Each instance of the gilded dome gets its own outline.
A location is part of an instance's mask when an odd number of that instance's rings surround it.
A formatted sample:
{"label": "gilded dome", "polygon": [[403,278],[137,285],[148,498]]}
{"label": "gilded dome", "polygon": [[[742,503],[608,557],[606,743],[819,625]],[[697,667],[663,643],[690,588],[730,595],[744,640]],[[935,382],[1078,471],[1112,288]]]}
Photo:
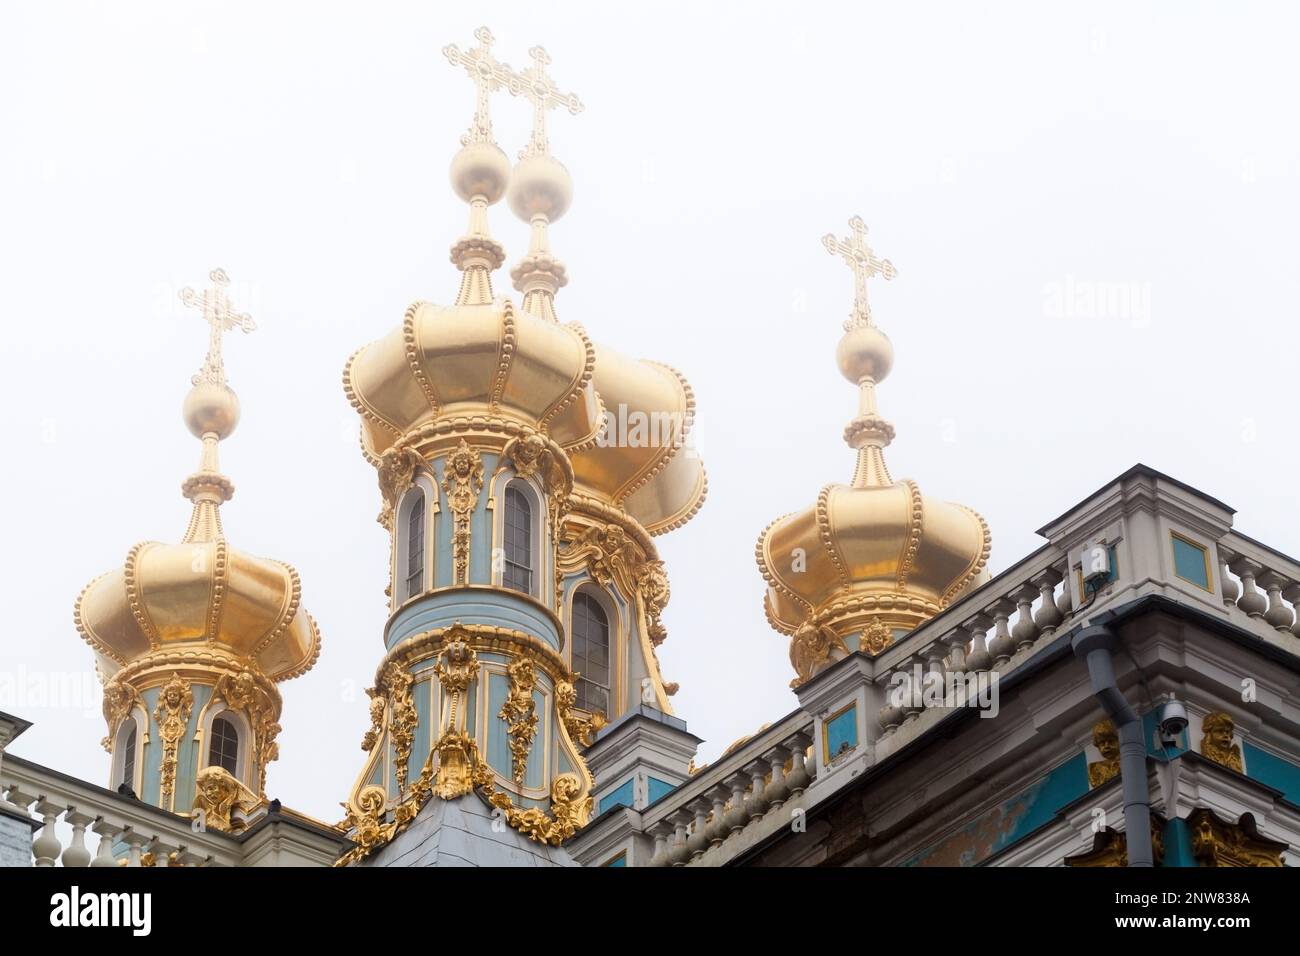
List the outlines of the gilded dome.
{"label": "gilded dome", "polygon": [[702,460],[689,442],[694,413],[694,395],[687,380],[676,370],[656,362],[630,359],[613,349],[597,345],[594,384],[604,411],[601,428],[595,437],[569,450],[578,490],[620,506],[652,534],[662,533],[682,525],[700,509],[708,488]]}
{"label": "gilded dome", "polygon": [[131,549],[123,565],[95,579],[79,594],[73,614],[79,632],[98,654],[101,673],[106,680],[125,666],[208,664],[238,671],[252,668],[271,681],[289,680],[308,671],[319,654],[320,638],[315,623],[301,604],[299,577],[290,565],[250,555],[231,547],[222,529],[219,507],[233,496],[233,484],[218,468],[218,443],[232,433],[239,420],[239,401],[226,382],[220,344],[221,333],[237,327],[249,332],[254,326],[250,317],[232,312],[224,291],[230,280],[220,269],[212,271],[213,287],[201,295],[185,290],[181,299],[202,309],[210,330],[208,355],[183,403],[183,417],[190,431],[203,442],[199,469],[184,480],[181,493],[193,503],[190,521],[180,544],[142,542]]}
{"label": "gilded dome", "polygon": [[765,602],[770,621],[781,631],[790,635],[809,617],[846,633],[863,628],[869,620],[878,620],[892,630],[910,630],[938,612],[980,573],[988,557],[989,535],[985,521],[971,509],[925,496],[913,481],[904,480],[877,486],[827,485],[812,506],[773,522],[760,537],[756,557],[769,588]]}
{"label": "gilded dome", "polygon": [[158,652],[186,651],[252,661],[272,681],[288,680],[308,671],[319,653],[320,639],[315,623],[300,603],[299,577],[293,568],[281,562],[255,557],[231,548],[223,536],[212,540],[174,544],[141,543],[130,550],[123,567],[109,572],[90,583],[76,601],[75,616],[78,630],[97,652],[119,667]]}
{"label": "gilded dome", "polygon": [[866,296],[866,279],[877,274],[891,279],[896,273],[890,262],[878,259],[865,243],[866,226],[856,217],[849,222],[854,232],[848,241],[828,236],[822,241],[832,254],[845,258],[855,275],[855,302],[835,356],[843,376],[859,388],[859,411],[845,429],[845,440],[857,453],[857,467],[851,483],[826,485],[813,505],[775,521],[759,536],[755,557],[767,587],[764,609],[773,628],[792,637],[790,655],[798,684],[854,649],[878,654],[899,634],[923,624],[984,575],[992,543],[986,522],[974,510],[926,496],[914,481],[892,479],[882,453],[894,437],[894,427],[876,412],[875,387],[892,368],[893,350],[888,338],[874,326]]}
{"label": "gilded dome", "polygon": [[507,298],[482,303],[441,306],[419,301],[409,308],[400,327],[355,353],[344,371],[344,387],[351,403],[363,416],[363,442],[368,454],[377,457],[404,434],[421,425],[439,418],[486,416],[511,420],[549,433],[560,445],[584,441],[597,434],[600,407],[590,385],[595,360],[592,346],[580,326],[555,322],[516,309]]}

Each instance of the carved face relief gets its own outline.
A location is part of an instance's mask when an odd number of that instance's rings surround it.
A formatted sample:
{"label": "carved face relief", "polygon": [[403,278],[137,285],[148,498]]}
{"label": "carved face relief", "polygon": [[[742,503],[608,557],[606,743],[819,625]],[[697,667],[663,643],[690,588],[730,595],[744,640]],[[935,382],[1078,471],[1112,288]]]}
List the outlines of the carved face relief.
{"label": "carved face relief", "polygon": [[1119,755],[1119,745],[1117,732],[1113,724],[1108,721],[1102,721],[1094,728],[1093,737],[1094,744],[1104,759],[1109,760],[1117,759]]}

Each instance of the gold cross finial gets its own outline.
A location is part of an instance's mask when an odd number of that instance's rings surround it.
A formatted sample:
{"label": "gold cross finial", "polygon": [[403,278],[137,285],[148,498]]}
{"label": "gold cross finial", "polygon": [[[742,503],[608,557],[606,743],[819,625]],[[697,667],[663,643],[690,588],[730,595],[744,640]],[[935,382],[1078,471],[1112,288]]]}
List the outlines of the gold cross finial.
{"label": "gold cross finial", "polygon": [[213,286],[200,294],[187,287],[181,291],[180,298],[185,305],[201,309],[205,320],[209,325],[209,346],[203,367],[192,379],[192,384],[197,385],[204,382],[222,386],[226,385],[226,380],[221,350],[221,337],[224,332],[237,328],[246,333],[253,331],[257,327],[249,314],[234,312],[224,290],[230,283],[230,279],[223,269],[217,268],[209,273]]}
{"label": "gold cross finial", "polygon": [[561,93],[547,74],[544,68],[552,61],[542,46],[534,46],[528,51],[534,65],[520,73],[509,73],[509,90],[512,95],[524,95],[532,102],[534,109],[534,121],[531,139],[527,148],[520,153],[521,158],[528,156],[545,155],[550,151],[546,130],[546,112],[551,108],[563,105],[573,116],[583,110],[583,105],[576,95]]}
{"label": "gold cross finial", "polygon": [[849,319],[845,324],[845,330],[862,325],[872,325],[867,293],[867,279],[879,274],[887,280],[894,278],[897,272],[890,260],[878,258],[866,242],[867,227],[861,217],[855,216],[848,221],[852,234],[846,239],[838,239],[832,234],[824,235],[822,242],[830,254],[841,256],[854,274],[855,291],[854,306]]}
{"label": "gold cross finial", "polygon": [[489,96],[511,81],[513,74],[508,65],[497,62],[491,54],[491,47],[495,39],[487,27],[483,26],[474,31],[474,37],[479,43],[478,47],[465,52],[460,51],[454,43],[443,48],[443,53],[452,64],[464,68],[476,87],[476,109],[471,127],[461,138],[462,146],[468,146],[472,143],[494,143],[490,114]]}

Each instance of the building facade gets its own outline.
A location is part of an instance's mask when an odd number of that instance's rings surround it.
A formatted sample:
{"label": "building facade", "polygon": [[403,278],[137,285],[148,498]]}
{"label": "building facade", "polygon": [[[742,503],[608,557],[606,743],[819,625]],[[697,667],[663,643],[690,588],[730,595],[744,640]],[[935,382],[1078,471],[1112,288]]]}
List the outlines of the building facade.
{"label": "building facade", "polygon": [[[859,397],[843,436],[856,459],[852,475],[762,531],[755,551],[768,622],[788,645],[798,706],[697,767],[698,739],[670,704],[676,687],[658,667],[670,582],[654,540],[684,526],[703,504],[708,481],[689,434],[696,407],[689,383],[669,365],[628,359],[558,313],[557,296],[569,279],[550,234],[573,200],[572,178],[550,149],[548,111],[583,107],[551,81],[540,46],[519,72],[493,57],[491,33],[480,28],[474,48],[443,51],[474,83],[477,108],[450,166],[451,187],[467,206],[467,227],[450,247],[460,286],[447,306],[420,300],[345,363],[343,387],[360,420],[362,456],[377,472],[379,521],[390,535],[388,615],[368,692],[371,713],[342,821],[318,822],[266,798],[265,766],[278,755],[279,683],[309,672],[322,646],[292,567],[235,550],[221,529],[220,508],[234,493],[216,454],[240,416],[221,358],[223,333],[253,325],[226,297],[227,276],[216,269],[209,292],[185,295],[209,324],[209,352],[183,407],[186,423],[201,445],[200,467],[182,485],[193,515],[178,544],[136,544],[121,567],[92,582],[75,602],[76,629],[91,647],[104,690],[106,787],[3,752],[28,725],[0,714],[0,865],[665,866],[1286,865],[1300,852],[1300,563],[1234,531],[1230,507],[1140,464],[1041,528],[1043,547],[992,576],[990,527],[972,508],[927,497],[915,480],[893,478],[884,454],[895,434],[876,395],[894,363],[893,347],[870,311],[868,283],[897,273],[866,244],[866,224],[854,216],[848,237],[822,240],[851,269],[854,296],[835,361]],[[489,106],[504,91],[533,108],[532,136],[513,164],[495,140]],[[502,199],[532,230],[529,247],[508,273],[518,300],[497,292],[507,250],[491,236],[489,213]]]}

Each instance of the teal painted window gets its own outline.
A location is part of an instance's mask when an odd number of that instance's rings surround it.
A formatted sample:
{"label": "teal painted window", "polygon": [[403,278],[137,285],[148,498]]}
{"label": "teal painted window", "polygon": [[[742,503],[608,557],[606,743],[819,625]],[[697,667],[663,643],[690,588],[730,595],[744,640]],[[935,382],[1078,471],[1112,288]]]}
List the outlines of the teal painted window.
{"label": "teal painted window", "polygon": [[626,856],[626,851],[625,850],[602,865],[605,867],[627,867]]}
{"label": "teal painted window", "polygon": [[1177,576],[1206,590],[1210,590],[1207,553],[1205,548],[1175,534],[1173,540],[1174,569]]}
{"label": "teal painted window", "polygon": [[823,730],[825,745],[825,757],[831,762],[842,754],[857,748],[858,736],[855,703],[823,723]]}
{"label": "teal painted window", "polygon": [[598,808],[598,813],[603,813],[613,807],[621,805],[632,808],[634,799],[633,780],[629,779],[627,782],[601,799]]}
{"label": "teal painted window", "polygon": [[653,803],[674,790],[676,786],[666,782],[652,776],[648,778],[648,799],[649,803]]}

